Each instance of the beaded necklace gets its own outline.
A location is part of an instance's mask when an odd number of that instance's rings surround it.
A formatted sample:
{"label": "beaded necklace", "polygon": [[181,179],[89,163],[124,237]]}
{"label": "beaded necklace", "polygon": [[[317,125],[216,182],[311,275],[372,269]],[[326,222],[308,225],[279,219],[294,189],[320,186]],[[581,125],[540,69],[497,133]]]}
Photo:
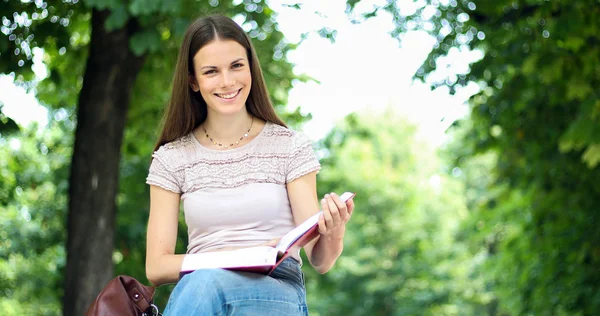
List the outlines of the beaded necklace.
{"label": "beaded necklace", "polygon": [[224,144],[217,141],[210,137],[207,131],[204,126],[202,127],[204,131],[206,136],[213,144],[214,145],[219,145],[217,146],[222,147],[225,149],[238,145],[239,145],[240,140],[241,141],[248,136],[253,124],[253,118],[252,116],[250,126],[246,132],[243,136],[239,138],[240,139],[234,142],[236,143],[231,143],[228,145],[224,145]]}

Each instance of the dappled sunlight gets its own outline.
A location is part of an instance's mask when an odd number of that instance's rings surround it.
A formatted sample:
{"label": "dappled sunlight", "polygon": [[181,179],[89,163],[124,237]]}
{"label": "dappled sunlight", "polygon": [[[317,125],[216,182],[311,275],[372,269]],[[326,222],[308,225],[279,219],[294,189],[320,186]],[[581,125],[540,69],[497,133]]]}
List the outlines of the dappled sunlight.
{"label": "dappled sunlight", "polygon": [[[600,207],[600,116],[598,40],[600,8],[595,0],[514,2],[509,0],[371,1],[142,1],[54,1],[5,1],[0,16],[0,243],[0,310],[9,315],[61,315],[66,308],[81,311],[103,285],[91,277],[104,273],[133,275],[145,284],[145,243],[149,205],[149,188],[145,183],[164,108],[170,97],[175,62],[185,28],[199,13],[226,12],[249,34],[256,48],[275,110],[289,126],[308,135],[323,167],[317,175],[319,197],[328,192],[356,191],[354,214],[346,228],[343,253],[331,270],[322,275],[313,270],[303,254],[309,312],[316,315],[591,315],[600,309],[600,258],[599,211]],[[101,242],[114,233],[114,243],[100,245],[87,257],[68,249],[74,235]],[[184,216],[180,214],[176,253],[185,253],[188,240]],[[154,302],[164,308],[173,285],[158,287]],[[97,51],[92,50],[93,35],[111,32]],[[101,236],[87,226],[101,221],[109,228]],[[67,280],[87,280],[87,286],[67,286]],[[109,263],[103,270],[93,265],[101,260]],[[75,143],[90,150],[76,154]],[[84,228],[69,223],[76,216]],[[92,25],[93,17],[105,19]]]}

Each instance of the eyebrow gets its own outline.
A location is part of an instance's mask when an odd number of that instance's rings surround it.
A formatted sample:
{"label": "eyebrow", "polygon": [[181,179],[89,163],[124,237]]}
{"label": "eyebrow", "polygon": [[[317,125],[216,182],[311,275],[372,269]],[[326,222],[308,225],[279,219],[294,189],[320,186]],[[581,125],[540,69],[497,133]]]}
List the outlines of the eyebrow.
{"label": "eyebrow", "polygon": [[[239,58],[231,62],[230,65],[233,64],[234,64],[240,61],[244,60],[246,59],[242,57],[240,58]],[[218,67],[215,66],[204,66],[199,69],[202,70],[206,68],[207,69],[214,69]]]}

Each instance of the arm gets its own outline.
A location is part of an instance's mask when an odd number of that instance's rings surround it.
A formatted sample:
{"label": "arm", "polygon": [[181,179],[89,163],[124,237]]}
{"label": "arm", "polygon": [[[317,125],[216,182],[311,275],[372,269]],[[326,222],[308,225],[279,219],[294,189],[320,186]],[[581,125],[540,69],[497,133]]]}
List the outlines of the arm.
{"label": "arm", "polygon": [[[312,266],[320,273],[326,273],[335,263],[337,259],[341,254],[343,249],[343,239],[345,232],[345,225],[349,219],[354,206],[351,200],[344,204],[335,193],[326,196],[321,202],[321,206],[323,213],[319,219],[319,236],[303,247]],[[287,184],[288,195],[290,202],[295,223],[298,224],[302,222],[319,211],[316,189],[316,172],[312,172],[301,177]]]}
{"label": "arm", "polygon": [[184,255],[174,255],[177,237],[180,196],[179,194],[168,191],[157,186],[150,185],[150,212],[147,231],[146,266],[146,274],[149,281],[155,286],[159,286],[164,284],[177,282],[179,278],[179,274]]}

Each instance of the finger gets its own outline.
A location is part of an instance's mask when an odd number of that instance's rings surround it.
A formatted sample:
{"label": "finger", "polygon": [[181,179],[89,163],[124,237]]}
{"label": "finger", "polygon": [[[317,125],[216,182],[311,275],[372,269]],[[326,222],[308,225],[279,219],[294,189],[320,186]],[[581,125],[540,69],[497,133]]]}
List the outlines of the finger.
{"label": "finger", "polygon": [[324,216],[322,213],[319,217],[318,223],[319,229],[319,233],[321,234],[325,234],[327,230],[325,221]]}
{"label": "finger", "polygon": [[346,202],[346,203],[348,211],[349,217],[352,215],[354,208],[355,207],[353,199],[351,199]]}
{"label": "finger", "polygon": [[323,212],[324,219],[325,221],[326,229],[330,229],[334,226],[333,221],[332,215],[329,208],[329,205],[326,198],[321,200],[321,205]]}
{"label": "finger", "polygon": [[335,226],[339,225],[342,221],[342,220],[339,208],[337,204],[334,200],[335,198],[334,196],[330,194],[326,194],[326,198],[329,209],[332,216],[333,221],[333,225]]}
{"label": "finger", "polygon": [[339,214],[340,220],[344,222],[344,223],[348,221],[350,214],[349,216],[348,209],[346,203],[343,202],[336,193],[331,193],[331,196],[336,205]]}

